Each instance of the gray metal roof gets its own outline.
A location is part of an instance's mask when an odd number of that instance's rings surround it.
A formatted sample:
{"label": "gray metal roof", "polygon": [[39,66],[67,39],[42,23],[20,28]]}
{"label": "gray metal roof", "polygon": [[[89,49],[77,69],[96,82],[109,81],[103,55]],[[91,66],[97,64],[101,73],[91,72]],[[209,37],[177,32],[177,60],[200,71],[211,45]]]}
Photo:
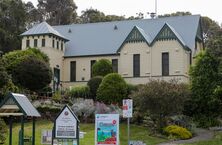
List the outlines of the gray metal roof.
{"label": "gray metal roof", "polygon": [[24,114],[24,115],[29,116],[35,117],[39,117],[41,116],[34,106],[32,105],[28,98],[24,95],[23,94],[11,93],[12,97],[14,97],[15,100],[17,104],[21,110]]}
{"label": "gray metal roof", "polygon": [[[94,55],[115,54],[133,28],[136,26],[141,33],[148,42],[152,42],[155,38],[164,25],[167,24],[175,34],[184,46],[186,46],[192,50],[195,48],[195,40],[197,33],[198,28],[200,19],[200,15],[193,15],[189,16],[181,16],[152,19],[131,20],[108,22],[95,23],[83,24],[76,24],[68,25],[52,26],[54,30],[58,32],[66,38],[70,40],[70,41],[66,43],[65,57],[74,56]],[[36,27],[36,31],[39,31]],[[34,30],[31,32],[34,33]]]}
{"label": "gray metal roof", "polygon": [[37,35],[48,34],[52,34],[57,36],[66,40],[69,40],[64,36],[62,35],[57,31],[51,27],[48,23],[44,22],[41,23],[36,25],[27,31],[21,34],[21,36],[28,36]]}

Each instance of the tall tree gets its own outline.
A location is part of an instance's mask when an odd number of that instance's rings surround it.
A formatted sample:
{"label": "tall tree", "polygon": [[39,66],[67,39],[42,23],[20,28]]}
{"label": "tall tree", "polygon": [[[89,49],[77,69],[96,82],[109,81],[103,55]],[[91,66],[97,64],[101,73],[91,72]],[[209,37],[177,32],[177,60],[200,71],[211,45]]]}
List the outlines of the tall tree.
{"label": "tall tree", "polygon": [[90,8],[91,9],[87,9],[83,11],[82,12],[82,16],[81,14],[80,19],[81,23],[89,23],[102,22],[117,21],[124,20],[125,18],[124,16],[110,15],[106,15],[102,12],[101,12],[96,9]]}
{"label": "tall tree", "polygon": [[207,127],[211,125],[212,121],[215,118],[220,114],[222,108],[220,104],[222,103],[222,99],[218,96],[214,95],[215,90],[220,84],[220,74],[218,69],[219,67],[219,63],[218,59],[214,57],[207,51],[206,52],[202,52],[196,57],[196,61],[195,65],[191,67],[190,72],[190,77],[192,96],[191,98],[186,105],[185,113],[192,116],[197,119],[200,124],[199,125],[203,127]]}
{"label": "tall tree", "polygon": [[45,20],[51,25],[61,25],[70,24],[74,22],[75,22],[77,15],[76,11],[77,7],[73,0],[38,0],[38,10],[42,15],[44,20]]}
{"label": "tall tree", "polygon": [[25,29],[26,16],[25,5],[21,0],[1,0],[0,3],[0,50],[4,52],[7,52],[16,49],[20,49],[21,42],[21,38],[19,36]]}

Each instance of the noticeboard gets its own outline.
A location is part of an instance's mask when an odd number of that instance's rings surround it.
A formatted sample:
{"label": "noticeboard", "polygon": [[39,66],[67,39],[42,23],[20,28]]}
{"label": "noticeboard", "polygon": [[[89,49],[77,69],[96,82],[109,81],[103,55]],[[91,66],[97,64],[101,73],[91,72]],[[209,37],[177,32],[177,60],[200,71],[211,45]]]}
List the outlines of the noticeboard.
{"label": "noticeboard", "polygon": [[54,134],[55,138],[60,139],[78,139],[78,122],[79,122],[76,116],[70,108],[66,105],[59,114],[56,118],[54,124]]}
{"label": "noticeboard", "polygon": [[96,117],[95,126],[95,145],[119,145],[119,114],[96,114],[95,119]]}
{"label": "noticeboard", "polygon": [[133,113],[133,103],[132,99],[124,99],[123,102],[123,109],[122,107],[123,111],[123,118],[128,118],[132,117]]}

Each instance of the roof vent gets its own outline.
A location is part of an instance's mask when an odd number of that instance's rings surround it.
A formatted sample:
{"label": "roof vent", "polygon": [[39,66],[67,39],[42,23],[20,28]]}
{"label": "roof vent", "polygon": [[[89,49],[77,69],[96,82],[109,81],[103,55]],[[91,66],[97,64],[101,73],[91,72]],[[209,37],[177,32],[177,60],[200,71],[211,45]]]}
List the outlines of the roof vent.
{"label": "roof vent", "polygon": [[72,30],[70,29],[69,28],[68,33],[72,33]]}
{"label": "roof vent", "polygon": [[118,30],[118,28],[116,24],[114,27],[114,30]]}

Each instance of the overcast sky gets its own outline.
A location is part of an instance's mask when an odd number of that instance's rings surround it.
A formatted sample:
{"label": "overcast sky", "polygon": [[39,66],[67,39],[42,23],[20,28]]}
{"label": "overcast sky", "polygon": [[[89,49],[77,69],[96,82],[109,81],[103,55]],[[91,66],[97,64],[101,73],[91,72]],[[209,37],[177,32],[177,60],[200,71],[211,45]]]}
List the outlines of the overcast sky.
{"label": "overcast sky", "polygon": [[[136,13],[141,12],[146,14],[148,12],[154,12],[155,10],[155,0],[74,0],[74,1],[78,7],[77,11],[80,16],[81,12],[81,11],[91,7],[103,12],[106,14],[124,15],[127,17],[132,16],[136,16]],[[188,11],[192,13],[193,14],[199,14],[203,16],[207,16],[216,21],[220,24],[222,23],[222,1],[220,0],[157,0],[157,11],[158,15],[162,14],[171,13],[179,11]],[[22,0],[25,1],[31,1],[35,5],[37,4],[37,0]],[[146,18],[150,18],[147,15]]]}

